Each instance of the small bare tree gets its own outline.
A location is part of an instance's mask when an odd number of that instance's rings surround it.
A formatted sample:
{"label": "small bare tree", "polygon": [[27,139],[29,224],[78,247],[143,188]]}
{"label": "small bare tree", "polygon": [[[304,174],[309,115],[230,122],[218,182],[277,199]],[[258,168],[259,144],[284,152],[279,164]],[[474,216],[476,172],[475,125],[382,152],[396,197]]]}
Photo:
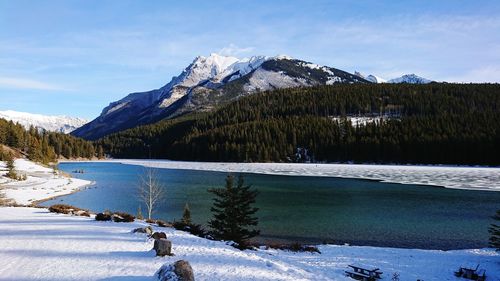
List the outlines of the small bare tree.
{"label": "small bare tree", "polygon": [[0,186],[0,206],[8,206],[8,205],[13,203],[13,200],[10,199],[6,197],[6,195],[4,191],[4,188],[1,184]]}
{"label": "small bare tree", "polygon": [[156,172],[152,168],[148,168],[141,177],[138,192],[138,198],[141,202],[145,204],[147,209],[148,215],[148,219],[151,219],[153,213],[158,203],[163,199],[165,195],[163,187]]}

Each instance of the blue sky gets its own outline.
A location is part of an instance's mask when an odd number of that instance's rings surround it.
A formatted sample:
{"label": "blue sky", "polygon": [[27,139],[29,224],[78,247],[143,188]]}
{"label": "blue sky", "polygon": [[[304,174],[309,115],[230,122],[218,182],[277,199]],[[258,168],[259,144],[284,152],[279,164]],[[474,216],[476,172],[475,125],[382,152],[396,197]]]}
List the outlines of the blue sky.
{"label": "blue sky", "polygon": [[352,72],[356,70],[366,74],[374,74],[388,79],[407,73],[414,73],[434,80],[456,82],[500,82],[500,1],[464,1],[460,0],[440,1],[384,1],[380,0],[334,1],[236,1],[204,1],[70,0],[22,1],[0,0],[0,111],[9,109],[44,114],[62,114],[94,119],[107,104],[123,97],[131,92],[144,91],[161,87],[176,75],[198,55],[208,55],[213,52],[240,57],[283,54]]}

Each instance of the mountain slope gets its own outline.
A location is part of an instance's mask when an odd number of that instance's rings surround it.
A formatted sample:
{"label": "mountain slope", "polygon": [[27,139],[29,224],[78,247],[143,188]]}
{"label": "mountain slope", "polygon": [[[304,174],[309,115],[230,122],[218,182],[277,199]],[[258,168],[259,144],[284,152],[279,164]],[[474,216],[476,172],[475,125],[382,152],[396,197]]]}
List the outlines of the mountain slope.
{"label": "mountain slope", "polygon": [[0,111],[0,118],[1,118],[18,123],[22,125],[27,129],[31,126],[49,131],[65,133],[69,133],[82,126],[88,122],[87,120],[80,118],[71,117],[65,116],[49,116],[8,110],[6,111]]}
{"label": "mountain slope", "polygon": [[247,59],[239,59],[232,57],[227,57],[212,53],[209,57],[197,57],[180,75],[173,77],[171,81],[160,89],[144,92],[131,94],[121,100],[112,103],[104,109],[99,117],[71,134],[88,139],[96,139],[111,133],[134,127],[140,125],[153,123],[162,119],[174,117],[188,112],[210,110],[221,104],[255,92],[284,88],[321,85],[327,85],[339,83],[369,83],[369,81],[344,71],[329,67],[321,66],[284,56],[271,57],[257,56]]}
{"label": "mountain slope", "polygon": [[[499,165],[500,149],[497,144],[500,140],[500,113],[497,109],[500,102],[500,86],[482,84],[461,85],[434,83],[423,85],[382,83],[384,84],[367,84],[320,86],[275,90],[241,98],[205,114],[192,114],[126,130],[102,138],[98,142],[108,154],[116,158],[153,158],[194,161],[226,162],[282,162],[297,161],[297,153],[305,153],[317,161],[340,162],[438,164]],[[373,122],[357,122],[353,120],[365,117],[371,118]]]}

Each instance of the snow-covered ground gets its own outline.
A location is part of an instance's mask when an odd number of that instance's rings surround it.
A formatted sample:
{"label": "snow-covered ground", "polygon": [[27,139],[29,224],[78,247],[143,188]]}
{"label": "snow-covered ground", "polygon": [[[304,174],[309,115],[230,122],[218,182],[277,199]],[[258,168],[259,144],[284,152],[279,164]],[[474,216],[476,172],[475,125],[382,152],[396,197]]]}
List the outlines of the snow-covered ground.
{"label": "snow-covered ground", "polygon": [[320,176],[367,179],[406,184],[417,184],[443,186],[448,188],[492,190],[500,191],[500,168],[474,167],[433,166],[377,165],[337,164],[261,163],[237,163],[203,162],[172,161],[164,160],[118,160],[106,160],[104,161],[159,168],[197,170],[216,171],[242,173],[252,173],[297,176]]}
{"label": "snow-covered ground", "polygon": [[29,208],[0,208],[0,280],[115,280],[154,280],[153,275],[164,263],[172,263],[181,259],[189,261],[193,268],[196,280],[351,280],[342,275],[348,264],[353,263],[378,267],[383,271],[383,280],[391,280],[393,273],[400,273],[400,280],[464,280],[453,277],[453,271],[462,266],[479,266],[485,270],[489,280],[500,280],[500,254],[492,249],[445,251],[323,245],[318,247],[322,253],[298,253],[276,250],[239,251],[221,242],[207,240],[170,228],[156,228],[155,230],[166,232],[168,238],[173,244],[172,250],[175,256],[168,257],[156,257],[152,249],[153,241],[147,239],[145,234],[133,234],[130,230],[146,225],[142,222],[126,223],[98,222],[90,218],[48,213],[47,209]]}
{"label": "snow-covered ground", "polygon": [[91,184],[92,182],[80,179],[69,178],[59,173],[55,174],[53,169],[45,167],[25,159],[16,159],[14,164],[17,175],[26,175],[27,179],[22,181],[18,181],[10,179],[4,176],[7,172],[4,162],[0,162],[0,184],[7,197],[14,200],[17,204],[28,205],[36,201],[58,196],[69,194],[78,190],[81,188]]}

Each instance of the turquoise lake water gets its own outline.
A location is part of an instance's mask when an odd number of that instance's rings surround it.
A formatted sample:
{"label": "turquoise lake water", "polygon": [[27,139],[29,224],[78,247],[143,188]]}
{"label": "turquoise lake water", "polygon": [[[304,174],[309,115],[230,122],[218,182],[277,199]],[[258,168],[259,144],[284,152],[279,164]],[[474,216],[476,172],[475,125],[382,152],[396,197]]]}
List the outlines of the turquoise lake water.
{"label": "turquoise lake water", "polygon": [[[452,249],[488,247],[488,225],[493,222],[491,217],[500,206],[500,192],[461,190],[429,186],[396,184],[365,180],[324,177],[311,177],[243,174],[246,182],[259,191],[257,202],[261,233],[257,240],[261,242],[277,242],[326,243],[436,249]],[[140,204],[136,198],[138,182],[145,169],[144,167],[114,163],[92,163],[61,163],[58,168],[66,172],[83,169],[85,174],[71,174],[79,178],[95,181],[95,185],[79,192],[42,203],[47,206],[57,203],[71,204],[97,212],[106,210],[123,211],[135,214]],[[157,169],[158,174],[166,190],[166,199],[158,207],[155,217],[170,221],[180,218],[186,201],[190,205],[193,219],[196,223],[205,224],[210,217],[211,195],[206,189],[223,186],[227,173],[206,171]]]}

